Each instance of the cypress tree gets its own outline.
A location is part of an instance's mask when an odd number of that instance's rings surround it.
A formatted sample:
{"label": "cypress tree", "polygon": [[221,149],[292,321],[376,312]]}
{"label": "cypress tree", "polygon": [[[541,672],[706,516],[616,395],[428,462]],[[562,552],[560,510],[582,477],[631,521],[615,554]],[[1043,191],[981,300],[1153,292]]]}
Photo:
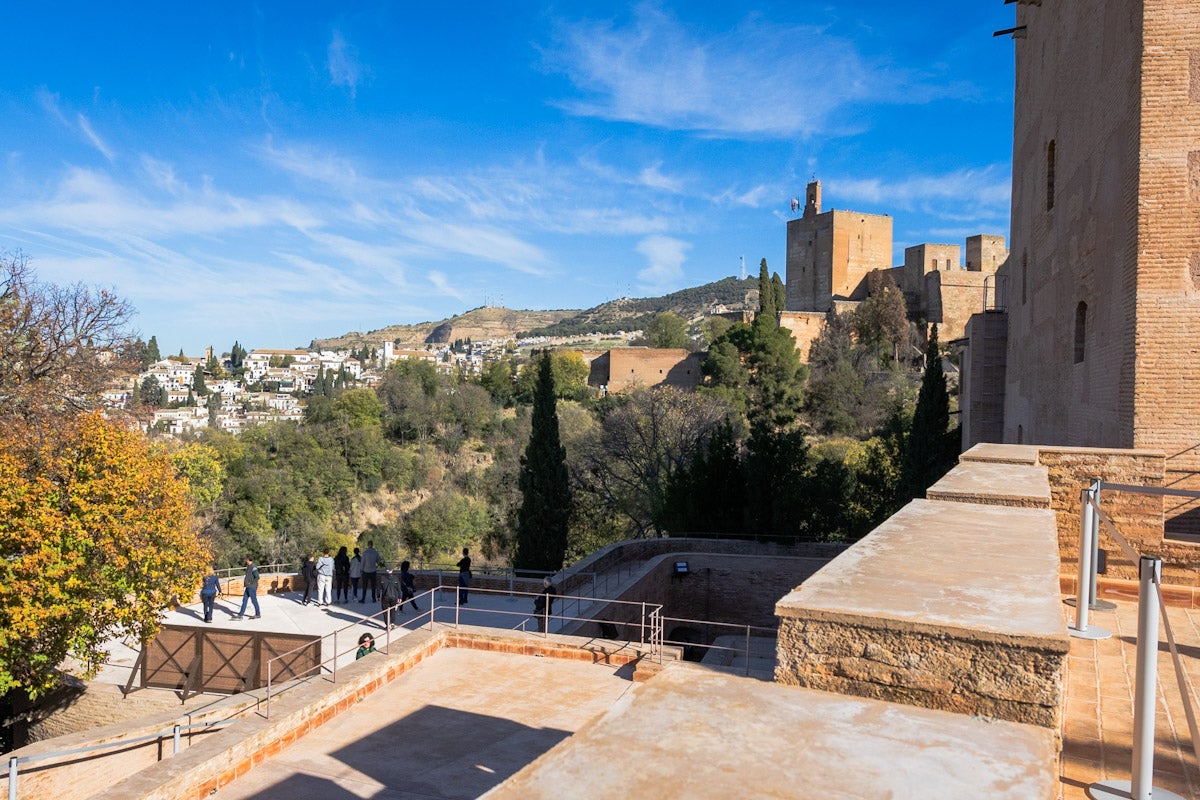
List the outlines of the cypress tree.
{"label": "cypress tree", "polygon": [[928,343],[925,368],[910,431],[906,441],[898,498],[901,502],[924,496],[925,490],[946,473],[953,464],[956,456],[947,446],[947,432],[949,425],[949,397],[937,337],[937,326],[933,325]]}
{"label": "cypress tree", "polygon": [[571,501],[565,452],[560,440],[555,389],[550,357],[546,352],[539,360],[538,377],[534,393],[531,436],[520,466],[519,483],[523,501],[518,513],[516,546],[513,558],[514,569],[556,571],[562,567],[566,552]]}
{"label": "cypress tree", "polygon": [[203,368],[198,363],[194,372],[193,381],[189,391],[194,392],[195,396],[206,396],[208,392],[204,376]]}
{"label": "cypress tree", "polygon": [[773,326],[776,322],[777,314],[781,310],[778,306],[776,290],[768,271],[767,261],[764,257],[760,262],[759,285],[759,316],[768,319]]}

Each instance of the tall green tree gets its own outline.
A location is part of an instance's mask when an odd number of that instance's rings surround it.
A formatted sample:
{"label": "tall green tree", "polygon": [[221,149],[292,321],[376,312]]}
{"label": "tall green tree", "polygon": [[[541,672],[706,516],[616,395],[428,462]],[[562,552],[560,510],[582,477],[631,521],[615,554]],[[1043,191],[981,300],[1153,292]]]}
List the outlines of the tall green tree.
{"label": "tall green tree", "polygon": [[925,490],[946,473],[953,465],[957,455],[956,448],[952,448],[948,437],[949,421],[949,396],[937,338],[937,326],[933,325],[927,347],[925,368],[910,431],[906,440],[899,492],[901,501],[924,496]]}
{"label": "tall green tree", "polygon": [[202,397],[207,395],[208,391],[205,381],[203,366],[197,363],[194,373],[191,390],[196,397]]}
{"label": "tall green tree", "polygon": [[759,316],[766,317],[774,323],[781,308],[775,287],[768,271],[767,261],[764,257],[760,263],[759,282]]}
{"label": "tall green tree", "polygon": [[687,334],[687,321],[670,311],[666,311],[656,315],[647,326],[643,337],[651,347],[660,348],[687,348],[693,343]]}
{"label": "tall green tree", "polygon": [[521,463],[519,478],[522,500],[518,515],[513,567],[517,569],[556,571],[562,567],[568,541],[568,533],[572,500],[566,460],[566,452],[560,441],[555,385],[550,354],[543,354],[539,361],[538,380],[535,388],[530,439]]}

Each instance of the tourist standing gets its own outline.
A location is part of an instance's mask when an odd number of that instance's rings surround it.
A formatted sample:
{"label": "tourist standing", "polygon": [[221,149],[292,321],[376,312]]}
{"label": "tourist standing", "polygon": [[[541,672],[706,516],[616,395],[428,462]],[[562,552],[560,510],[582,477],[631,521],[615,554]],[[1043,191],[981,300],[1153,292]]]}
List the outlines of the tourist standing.
{"label": "tourist standing", "polygon": [[415,582],[414,577],[410,571],[410,562],[406,560],[401,563],[399,579],[401,590],[401,599],[400,606],[402,610],[405,601],[410,601],[414,611],[420,612],[420,608],[415,604]]}
{"label": "tourist standing", "polygon": [[545,632],[548,628],[548,617],[553,613],[552,606],[554,598],[557,594],[556,588],[548,577],[544,577],[542,590],[535,598],[534,604],[539,632]]}
{"label": "tourist standing", "polygon": [[350,582],[349,577],[351,563],[346,546],[341,546],[334,558],[334,597],[336,602],[348,602],[348,594]]}
{"label": "tourist standing", "polygon": [[220,579],[214,566],[211,572],[203,578],[202,586],[200,594],[203,606],[204,622],[211,624],[212,620],[216,596],[222,593],[220,586]]}
{"label": "tourist standing", "polygon": [[304,594],[302,600],[302,605],[308,605],[310,597],[317,597],[317,574],[316,565],[313,557],[310,553],[305,558],[301,566],[301,576],[305,584]]}
{"label": "tourist standing", "polygon": [[318,593],[317,601],[320,606],[328,606],[331,601],[331,591],[334,568],[334,561],[330,554],[330,550],[326,547],[321,558],[317,559],[316,565]]}
{"label": "tourist standing", "polygon": [[377,572],[380,560],[380,555],[373,545],[373,540],[368,540],[368,545],[362,556],[362,594],[359,599],[359,603],[365,603],[368,586],[370,590],[371,602],[377,601]]}
{"label": "tourist standing", "polygon": [[469,556],[469,549],[465,546],[462,551],[463,557],[456,563],[459,571],[458,578],[458,599],[460,604],[468,604],[468,590],[471,580],[471,559]]}
{"label": "tourist standing", "polygon": [[349,574],[351,589],[351,597],[357,599],[359,595],[360,582],[362,577],[362,558],[360,554],[359,548],[354,548],[354,555],[350,562]]}
{"label": "tourist standing", "polygon": [[262,615],[256,595],[260,577],[259,571],[251,556],[245,556],[245,571],[243,581],[244,587],[243,598],[240,611],[233,619],[244,619],[248,603],[253,605],[255,613],[252,618],[257,619]]}

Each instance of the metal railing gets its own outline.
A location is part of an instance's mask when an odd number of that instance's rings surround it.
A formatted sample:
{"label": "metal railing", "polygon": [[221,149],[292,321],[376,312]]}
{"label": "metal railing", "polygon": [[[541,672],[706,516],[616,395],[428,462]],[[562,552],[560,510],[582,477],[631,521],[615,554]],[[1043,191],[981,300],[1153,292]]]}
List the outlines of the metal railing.
{"label": "metal railing", "polygon": [[[660,664],[663,659],[662,605],[653,603],[612,600],[600,598],[575,598],[557,595],[555,601],[576,600],[576,615],[563,614],[564,604],[558,613],[544,613],[541,634],[546,637],[550,636],[549,621],[557,621],[560,631],[567,622],[577,622],[637,629],[637,643],[648,648],[650,657]],[[462,612],[467,611],[473,615],[522,618],[514,627],[524,630],[530,621],[536,622],[539,615],[532,611],[515,611],[477,607],[463,608],[460,599],[459,585],[440,584],[414,597],[429,601],[426,609],[404,623],[404,627],[427,628],[432,631],[436,622],[460,628]],[[336,683],[338,659],[357,647],[339,650],[338,635],[361,626],[360,622],[349,625],[321,638],[322,646],[326,639],[332,639],[332,655],[297,675],[289,677],[289,682],[306,677],[308,672],[329,673],[329,679]],[[579,616],[585,611],[581,603],[629,607],[631,619],[606,619],[595,616]],[[274,687],[273,675],[274,663],[312,644],[308,643],[268,660],[265,706],[265,716],[269,719],[272,697],[280,693]],[[467,591],[471,594],[529,598],[531,604],[542,593],[469,587]],[[381,624],[386,633],[384,653],[391,644],[391,627],[386,616],[392,609],[385,609],[363,618],[363,622],[383,617]],[[453,612],[452,621],[437,619],[439,611]],[[454,602],[441,602],[438,595],[451,593]],[[626,641],[631,644],[636,640],[630,636]]]}
{"label": "metal railing", "polygon": [[[287,574],[299,572],[299,565],[295,563],[284,562],[265,565],[257,565],[260,575],[273,574]],[[245,565],[224,568],[215,571],[222,582],[222,591],[226,592],[233,579],[243,577],[245,570]]]}
{"label": "metal railing", "polygon": [[729,652],[740,654],[745,658],[745,676],[751,676],[752,639],[756,638],[777,638],[778,633],[777,629],[763,626],[754,626],[746,624],[724,623],[683,618],[663,617],[664,626],[681,624],[701,626],[705,629],[717,627],[731,630],[731,635],[740,634],[744,637],[741,647],[732,647],[713,643],[709,644],[664,638],[663,644],[688,648],[699,648],[710,652],[714,651]]}
{"label": "metal railing", "polygon": [[154,741],[162,742],[168,735],[172,737],[173,743],[172,755],[177,755],[181,749],[182,735],[198,728],[203,732],[210,732],[221,726],[233,723],[236,719],[225,719],[216,721],[184,725],[178,724],[153,734],[115,740],[79,748],[25,756],[13,756],[8,759],[8,800],[17,800],[20,765],[53,758],[89,753],[101,750],[109,750],[143,742]]}

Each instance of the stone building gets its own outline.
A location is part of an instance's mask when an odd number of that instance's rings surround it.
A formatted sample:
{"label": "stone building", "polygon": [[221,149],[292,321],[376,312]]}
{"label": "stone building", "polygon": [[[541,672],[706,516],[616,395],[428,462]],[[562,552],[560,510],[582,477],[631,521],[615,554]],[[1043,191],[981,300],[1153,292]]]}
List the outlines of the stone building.
{"label": "stone building", "polygon": [[839,210],[821,211],[821,183],[815,180],[807,186],[803,216],[787,223],[786,311],[780,315],[780,325],[791,330],[804,359],[823,328],[825,314],[832,310],[845,314],[870,295],[871,275],[878,273],[888,274],[904,293],[910,317],[940,325],[942,341],[962,337],[969,315],[995,305],[997,294],[996,270],[1007,256],[1004,236],[980,234],[966,239],[966,264],[962,264],[962,248],[956,244],[921,243],[904,249],[904,264],[892,267],[892,216]]}
{"label": "stone building", "polygon": [[[1003,309],[971,319],[965,374],[964,448],[979,441],[1154,449],[1166,453],[1166,483],[1196,487],[1200,463],[1200,345],[1195,326],[1200,314],[1200,4],[1187,0],[1097,0],[1088,4],[1022,2],[1017,7],[1015,90],[1011,257],[999,273],[1009,289]],[[1192,527],[1177,508],[1167,529]]]}
{"label": "stone building", "polygon": [[649,388],[661,385],[687,390],[692,390],[699,386],[703,377],[701,369],[703,354],[689,351],[682,348],[659,348],[626,347],[611,349],[589,361],[590,370],[587,384],[601,391],[618,393],[639,388]]}

